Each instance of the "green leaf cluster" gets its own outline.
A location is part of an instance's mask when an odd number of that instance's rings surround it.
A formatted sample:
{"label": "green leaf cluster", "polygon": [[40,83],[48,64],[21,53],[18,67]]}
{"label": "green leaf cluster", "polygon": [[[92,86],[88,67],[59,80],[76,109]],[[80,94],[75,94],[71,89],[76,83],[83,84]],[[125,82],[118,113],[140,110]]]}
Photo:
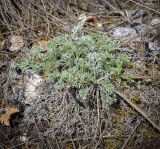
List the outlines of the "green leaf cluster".
{"label": "green leaf cluster", "polygon": [[[87,35],[75,36],[74,37],[70,34],[61,35],[56,37],[52,39],[47,43],[46,47],[47,53],[42,53],[40,47],[37,47],[32,54],[28,57],[18,62],[18,66],[24,71],[27,69],[31,69],[36,71],[43,72],[44,78],[54,79],[57,89],[63,89],[67,86],[72,86],[78,88],[81,99],[85,100],[89,95],[89,88],[94,85],[98,85],[99,89],[108,97],[112,92],[114,87],[112,82],[110,80],[111,76],[114,75],[116,79],[114,80],[120,80],[122,76],[122,67],[123,63],[127,60],[127,56],[125,53],[121,53],[116,51],[117,46],[117,42],[113,40],[103,33],[92,33]],[[107,102],[111,103],[116,99],[112,99]]]}

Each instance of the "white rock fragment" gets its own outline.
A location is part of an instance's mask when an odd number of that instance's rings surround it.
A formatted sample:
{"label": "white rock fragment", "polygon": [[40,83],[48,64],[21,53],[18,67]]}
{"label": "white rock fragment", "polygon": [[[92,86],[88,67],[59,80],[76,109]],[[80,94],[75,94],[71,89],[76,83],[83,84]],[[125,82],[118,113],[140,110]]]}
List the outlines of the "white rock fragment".
{"label": "white rock fragment", "polygon": [[22,37],[20,36],[11,36],[9,42],[11,42],[11,46],[9,48],[10,51],[17,51],[24,46],[24,41]]}
{"label": "white rock fragment", "polygon": [[160,43],[156,42],[149,42],[149,50],[153,52],[156,51],[160,51]]}
{"label": "white rock fragment", "polygon": [[84,20],[84,23],[87,19],[87,16],[85,14],[81,14],[78,19],[80,21]]}
{"label": "white rock fragment", "polygon": [[150,24],[152,27],[158,25],[160,25],[160,19],[156,18],[152,20]]}
{"label": "white rock fragment", "polygon": [[33,100],[37,100],[35,99],[39,97],[39,92],[37,91],[37,87],[40,85],[43,80],[42,77],[35,73],[31,74],[29,75],[31,76],[25,76],[25,100],[26,98],[25,102],[28,104],[33,104]]}
{"label": "white rock fragment", "polygon": [[26,142],[28,139],[26,135],[28,134],[24,133],[22,134],[24,135],[20,136],[20,140],[23,142]]}
{"label": "white rock fragment", "polygon": [[131,37],[135,35],[136,35],[136,31],[134,29],[125,27],[118,27],[120,28],[116,28],[113,33],[113,37],[117,39],[126,38],[127,37]]}

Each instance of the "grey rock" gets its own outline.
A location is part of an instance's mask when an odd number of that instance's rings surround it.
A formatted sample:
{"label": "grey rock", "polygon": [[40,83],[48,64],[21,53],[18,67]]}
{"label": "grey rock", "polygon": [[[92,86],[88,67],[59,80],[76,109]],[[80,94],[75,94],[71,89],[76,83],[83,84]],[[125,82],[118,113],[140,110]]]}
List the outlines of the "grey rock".
{"label": "grey rock", "polygon": [[119,27],[115,29],[113,33],[113,37],[117,39],[126,38],[127,37],[131,37],[136,35],[136,31],[134,29],[125,27]]}
{"label": "grey rock", "polygon": [[160,51],[160,43],[159,43],[155,41],[153,42],[149,42],[149,50],[152,52]]}
{"label": "grey rock", "polygon": [[153,27],[159,25],[160,25],[160,19],[158,18],[156,18],[154,19],[150,22],[151,27],[152,26]]}

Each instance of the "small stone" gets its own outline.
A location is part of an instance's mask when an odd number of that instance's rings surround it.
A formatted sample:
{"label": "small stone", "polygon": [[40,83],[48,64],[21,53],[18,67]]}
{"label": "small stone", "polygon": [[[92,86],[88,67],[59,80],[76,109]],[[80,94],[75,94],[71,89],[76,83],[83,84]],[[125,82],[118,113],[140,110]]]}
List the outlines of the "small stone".
{"label": "small stone", "polygon": [[160,43],[156,42],[149,42],[149,50],[152,52],[159,51],[160,49]]}
{"label": "small stone", "polygon": [[28,139],[26,135],[28,134],[24,133],[21,137],[20,135],[20,139],[22,142],[26,142]]}
{"label": "small stone", "polygon": [[157,26],[155,25],[160,25],[160,19],[156,18],[152,20],[150,24],[152,27]]}
{"label": "small stone", "polygon": [[16,51],[20,50],[24,45],[24,41],[22,37],[20,36],[11,36],[9,40],[10,44],[11,42],[11,47],[10,45],[9,50],[13,52]]}
{"label": "small stone", "polygon": [[122,27],[118,27],[120,28],[116,28],[113,33],[113,37],[115,37],[117,39],[126,38],[127,37],[131,37],[135,35],[136,35],[136,31],[134,29],[130,28]]}
{"label": "small stone", "polygon": [[39,92],[38,94],[37,88],[41,83],[43,81],[42,77],[35,73],[30,73],[30,75],[26,75],[24,79],[25,79],[25,90],[26,104],[33,104],[33,100],[32,102],[33,98],[35,100],[37,99],[38,101]]}

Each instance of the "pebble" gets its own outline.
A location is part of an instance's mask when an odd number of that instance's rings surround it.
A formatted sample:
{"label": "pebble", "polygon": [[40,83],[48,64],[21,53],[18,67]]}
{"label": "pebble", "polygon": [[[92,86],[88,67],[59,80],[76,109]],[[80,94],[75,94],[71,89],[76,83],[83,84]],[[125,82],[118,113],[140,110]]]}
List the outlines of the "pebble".
{"label": "pebble", "polygon": [[25,98],[26,96],[25,103],[28,104],[33,104],[33,101],[31,100],[35,100],[38,99],[39,94],[37,90],[37,88],[41,83],[43,81],[42,77],[35,73],[30,73],[30,74],[25,76],[24,81],[25,79]]}
{"label": "pebble", "polygon": [[156,42],[149,42],[149,50],[152,52],[160,51],[160,43]]}
{"label": "pebble", "polygon": [[125,27],[118,27],[120,28],[116,28],[113,33],[113,37],[117,39],[126,38],[127,37],[131,37],[135,35],[136,35],[136,31],[134,29]]}
{"label": "pebble", "polygon": [[9,48],[10,51],[17,51],[21,49],[24,45],[24,41],[22,37],[20,36],[11,36],[9,41],[11,44],[11,46]]}
{"label": "pebble", "polygon": [[152,27],[157,26],[155,25],[160,25],[160,19],[156,18],[152,20],[150,24]]}

